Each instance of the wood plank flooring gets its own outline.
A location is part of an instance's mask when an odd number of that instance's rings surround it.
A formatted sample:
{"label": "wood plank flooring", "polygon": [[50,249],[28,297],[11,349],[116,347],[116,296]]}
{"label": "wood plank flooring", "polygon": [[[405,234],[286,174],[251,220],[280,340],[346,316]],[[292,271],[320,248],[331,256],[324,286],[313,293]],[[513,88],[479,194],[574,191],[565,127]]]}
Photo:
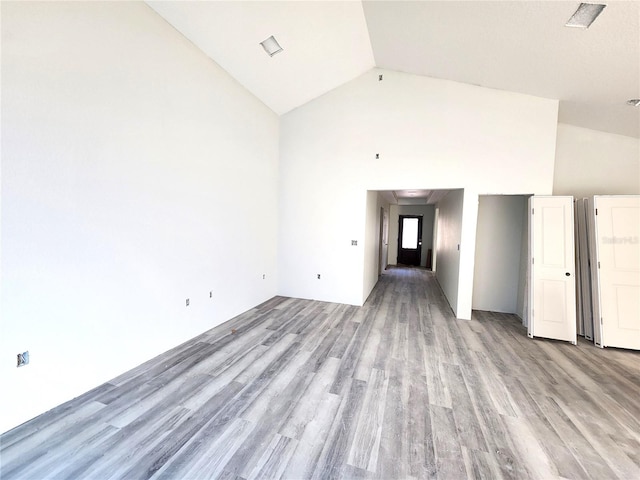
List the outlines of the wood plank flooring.
{"label": "wood plank flooring", "polygon": [[508,479],[640,479],[640,353],[613,349],[601,350],[582,340],[578,345],[528,338],[517,316],[475,311],[473,321],[456,321],[432,274],[422,269],[394,268],[386,271],[363,308],[277,297],[124,374],[119,377],[0,436],[1,479],[147,479],[255,479],[332,479],[461,479],[465,478]]}

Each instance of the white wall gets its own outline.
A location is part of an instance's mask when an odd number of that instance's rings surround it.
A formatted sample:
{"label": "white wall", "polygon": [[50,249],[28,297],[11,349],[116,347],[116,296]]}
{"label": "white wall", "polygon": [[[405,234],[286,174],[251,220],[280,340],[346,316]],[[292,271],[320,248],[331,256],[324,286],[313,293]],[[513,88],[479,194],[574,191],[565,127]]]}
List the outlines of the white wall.
{"label": "white wall", "polygon": [[[81,393],[273,296],[276,292],[278,118],[142,2],[2,3],[2,333],[0,342],[1,408],[0,432]],[[16,353],[30,350],[31,365],[15,368]],[[184,307],[188,296],[192,306]]]}
{"label": "white wall", "polygon": [[472,309],[518,314],[518,300],[522,254],[523,228],[527,196],[502,196],[479,196],[479,203],[476,236],[475,267],[472,305]]}
{"label": "white wall", "polygon": [[458,296],[460,272],[460,251],[462,239],[463,205],[464,194],[463,190],[452,190],[438,202],[439,213],[437,230],[438,234],[437,243],[438,266],[436,273],[436,277],[454,312],[458,312]]}
{"label": "white wall", "polygon": [[529,269],[529,224],[530,218],[528,204],[529,198],[525,198],[523,206],[522,215],[523,219],[521,237],[521,246],[520,271],[518,283],[518,292],[516,314],[523,320],[523,324],[528,325],[527,306],[528,299]]}
{"label": "white wall", "polygon": [[577,198],[598,194],[640,194],[640,139],[596,131],[559,123],[558,128],[556,157],[553,190],[553,195],[571,195]]}
{"label": "white wall", "polygon": [[397,264],[398,246],[399,215],[423,215],[422,232],[422,245],[420,266],[426,267],[427,253],[433,246],[434,205],[391,205],[390,212],[389,239],[388,264]]}
{"label": "white wall", "polygon": [[[363,297],[363,250],[351,248],[350,240],[365,236],[366,191],[421,188],[446,189],[463,187],[470,192],[462,207],[468,216],[461,235],[468,238],[460,270],[465,272],[462,296],[465,314],[470,316],[472,287],[475,226],[474,212],[478,193],[528,193],[551,194],[557,122],[557,101],[510,93],[401,73],[376,69],[281,117],[280,169],[279,294],[360,305]],[[316,281],[316,273],[323,273],[323,281]],[[378,73],[384,73],[384,81],[378,81]]]}
{"label": "white wall", "polygon": [[364,283],[362,303],[364,303],[376,284],[378,280],[380,268],[380,231],[381,225],[380,212],[383,207],[388,211],[389,205],[379,193],[374,191],[368,191],[366,203],[366,229],[364,243]]}

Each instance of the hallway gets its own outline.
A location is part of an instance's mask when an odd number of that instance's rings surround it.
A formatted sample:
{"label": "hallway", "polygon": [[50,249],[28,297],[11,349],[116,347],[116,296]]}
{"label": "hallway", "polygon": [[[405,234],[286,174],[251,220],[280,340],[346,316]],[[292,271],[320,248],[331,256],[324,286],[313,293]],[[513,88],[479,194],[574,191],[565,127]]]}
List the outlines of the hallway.
{"label": "hallway", "polygon": [[363,308],[314,301],[277,297],[54,409],[2,435],[0,457],[2,479],[69,478],[228,478],[393,478],[512,478],[627,479],[640,477],[640,353],[611,349],[600,350],[582,340],[578,346],[551,341],[529,339],[517,316],[476,311],[472,321],[456,320],[430,271],[411,268],[391,268],[386,270]]}

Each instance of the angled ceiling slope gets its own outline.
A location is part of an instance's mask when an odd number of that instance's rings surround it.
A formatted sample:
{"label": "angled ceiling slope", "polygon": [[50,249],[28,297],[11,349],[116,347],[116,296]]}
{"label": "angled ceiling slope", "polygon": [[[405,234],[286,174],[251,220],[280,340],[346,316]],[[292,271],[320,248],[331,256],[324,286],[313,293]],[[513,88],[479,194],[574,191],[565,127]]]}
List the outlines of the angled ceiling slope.
{"label": "angled ceiling slope", "polygon": [[[559,122],[629,136],[640,137],[640,108],[626,105],[627,99],[640,98],[640,1],[605,0],[608,6],[588,29],[569,28],[564,25],[579,5],[580,1],[352,1],[239,1],[147,1],[151,7],[276,113],[283,114],[376,67],[560,100]],[[273,34],[285,50],[271,58],[258,44]]]}
{"label": "angled ceiling slope", "polygon": [[640,1],[604,1],[608,5],[589,29],[569,28],[564,25],[578,7],[580,1],[423,1],[409,2],[367,1],[363,3],[377,67],[560,100],[559,122],[630,136],[640,136],[640,109],[626,105],[627,99],[640,98]]}
{"label": "angled ceiling slope", "polygon": [[[373,55],[361,2],[356,1],[148,1],[147,4],[276,113],[283,114],[349,81],[374,67]],[[273,35],[284,50],[270,58],[259,43]]]}

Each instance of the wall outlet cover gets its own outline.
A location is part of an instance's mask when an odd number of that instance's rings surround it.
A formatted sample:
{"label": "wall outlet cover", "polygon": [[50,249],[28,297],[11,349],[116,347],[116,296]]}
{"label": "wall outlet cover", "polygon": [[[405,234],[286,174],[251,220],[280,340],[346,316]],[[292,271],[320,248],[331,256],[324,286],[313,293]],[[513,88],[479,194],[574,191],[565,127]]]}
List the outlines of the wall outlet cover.
{"label": "wall outlet cover", "polygon": [[25,352],[17,354],[17,367],[26,366],[29,362],[29,353],[30,352],[26,351]]}

